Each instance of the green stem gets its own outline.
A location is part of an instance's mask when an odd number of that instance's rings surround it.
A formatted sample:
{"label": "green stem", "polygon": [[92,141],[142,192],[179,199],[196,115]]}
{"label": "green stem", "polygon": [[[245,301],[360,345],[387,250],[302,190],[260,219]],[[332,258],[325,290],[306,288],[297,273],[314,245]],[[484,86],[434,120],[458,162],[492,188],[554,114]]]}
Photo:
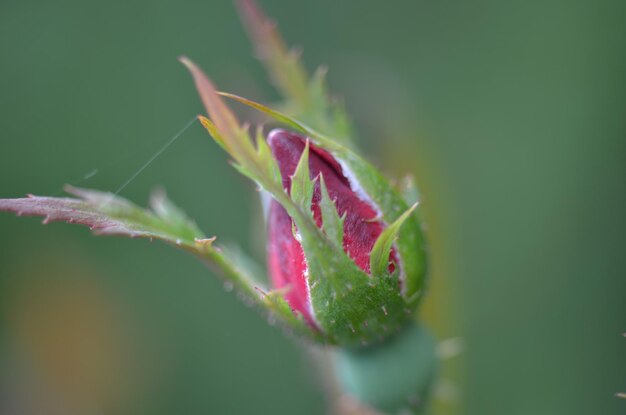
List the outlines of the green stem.
{"label": "green stem", "polygon": [[436,343],[432,335],[423,327],[412,322],[398,334],[386,340],[382,343],[365,348],[338,349],[335,355],[335,368],[338,379],[345,392],[362,402],[385,413],[394,414],[406,413],[423,414],[427,407],[432,384],[436,374],[438,364],[435,351]]}

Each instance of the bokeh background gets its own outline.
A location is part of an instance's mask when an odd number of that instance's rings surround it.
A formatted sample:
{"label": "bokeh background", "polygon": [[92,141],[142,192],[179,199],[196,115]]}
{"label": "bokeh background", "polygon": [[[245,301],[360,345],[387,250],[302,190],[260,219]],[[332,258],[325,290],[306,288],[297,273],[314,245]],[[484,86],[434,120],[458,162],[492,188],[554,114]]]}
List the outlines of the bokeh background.
{"label": "bokeh background", "polygon": [[[328,64],[331,88],[346,100],[369,158],[393,175],[416,173],[422,192],[433,257],[432,286],[422,315],[441,339],[462,338],[465,353],[444,365],[444,385],[438,389],[436,413],[485,414],[626,414],[626,400],[613,396],[626,388],[626,326],[625,183],[626,11],[622,1],[412,1],[344,0],[340,1],[264,0],[263,5],[292,44],[303,46],[306,65]],[[161,244],[112,238],[92,238],[86,229],[60,224],[41,226],[38,219],[20,219],[0,214],[0,415],[79,414],[321,414],[328,409],[317,373],[298,345],[246,308],[200,262]],[[223,89],[271,103],[275,98],[229,1],[169,1],[0,0],[0,195],[60,194],[64,182],[113,191],[201,109],[190,78],[175,58],[184,53],[198,62]],[[263,248],[255,190],[228,165],[225,155],[196,124],[121,193],[145,205],[150,189],[160,185],[208,232],[227,242],[237,242],[262,260]]]}

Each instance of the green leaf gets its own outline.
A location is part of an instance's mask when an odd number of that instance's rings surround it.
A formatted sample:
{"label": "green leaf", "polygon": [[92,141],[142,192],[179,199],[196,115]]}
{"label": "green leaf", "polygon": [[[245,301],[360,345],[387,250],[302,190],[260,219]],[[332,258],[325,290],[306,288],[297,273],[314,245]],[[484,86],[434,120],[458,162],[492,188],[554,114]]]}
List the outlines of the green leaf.
{"label": "green leaf", "polygon": [[314,182],[310,179],[309,158],[309,142],[307,141],[303,152],[298,163],[295,171],[292,177],[291,190],[290,192],[291,198],[304,212],[311,213],[311,206],[314,189]]}
{"label": "green leaf", "polygon": [[238,0],[237,2],[244,25],[248,30],[258,56],[264,64],[274,84],[284,98],[284,102],[282,106],[287,114],[305,121],[316,129],[334,137],[339,140],[345,145],[351,146],[352,130],[343,106],[331,98],[328,92],[325,79],[326,68],[319,68],[311,78],[299,59],[300,55],[299,51],[289,50],[273,22],[269,20],[253,0]]}
{"label": "green leaf", "polygon": [[320,174],[320,187],[321,195],[320,206],[323,224],[323,229],[328,239],[339,249],[343,249],[344,224],[346,213],[341,217],[340,217],[336,206],[329,196],[323,175]]}
{"label": "green leaf", "polygon": [[44,223],[55,221],[62,221],[81,224],[89,226],[95,234],[104,235],[118,235],[159,239],[178,245],[183,244],[193,245],[196,239],[206,239],[193,222],[186,217],[166,199],[162,190],[152,195],[152,210],[145,210],[114,194],[66,186],[66,191],[79,198],[59,198],[35,196],[31,195],[22,199],[0,199],[0,211],[12,211],[21,216],[45,216]]}
{"label": "green leaf", "polygon": [[258,140],[256,149],[246,126],[241,126],[234,114],[223,102],[209,78],[189,59],[183,57],[179,60],[188,68],[193,78],[205,108],[211,119],[200,116],[200,121],[214,139],[236,161],[233,165],[239,172],[257,183],[257,185],[270,193],[280,203],[292,214],[297,214],[290,205],[291,200],[283,189],[278,168],[264,140]]}
{"label": "green leaf", "polygon": [[385,228],[376,241],[370,255],[370,271],[373,276],[387,276],[388,272],[389,258],[392,246],[399,232],[402,225],[415,209],[417,205],[416,203],[406,211],[394,222]]}
{"label": "green leaf", "polygon": [[157,191],[152,194],[150,203],[151,209],[142,209],[129,201],[114,194],[94,190],[82,189],[67,186],[65,190],[76,198],[64,198],[33,196],[17,199],[0,199],[0,211],[14,212],[19,216],[44,216],[44,222],[61,221],[89,226],[96,235],[116,235],[137,238],[157,239],[182,249],[193,254],[222,276],[228,284],[236,288],[249,302],[270,313],[283,324],[288,326],[297,333],[319,341],[319,334],[314,332],[305,322],[297,318],[290,309],[275,301],[269,301],[259,293],[267,290],[244,266],[249,260],[243,261],[240,254],[236,254],[214,245],[215,237],[207,238],[192,220],[187,217],[182,210],[169,201],[163,191]]}

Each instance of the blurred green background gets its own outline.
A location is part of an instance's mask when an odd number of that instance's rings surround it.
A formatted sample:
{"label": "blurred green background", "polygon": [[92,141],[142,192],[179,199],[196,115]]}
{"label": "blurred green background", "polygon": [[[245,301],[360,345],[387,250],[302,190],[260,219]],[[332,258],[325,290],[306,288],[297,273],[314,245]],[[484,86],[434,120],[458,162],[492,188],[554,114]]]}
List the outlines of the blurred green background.
{"label": "blurred green background", "polygon": [[[626,8],[622,1],[412,1],[344,0],[340,1],[266,0],[261,3],[278,22],[289,43],[304,46],[306,65],[329,64],[331,88],[346,99],[367,154],[390,174],[416,173],[422,190],[434,264],[432,287],[423,315],[440,338],[462,337],[466,351],[447,365],[436,408],[439,413],[486,414],[626,414],[626,401],[613,396],[626,388],[626,361],[625,198]],[[321,414],[328,409],[316,372],[299,347],[224,290],[220,281],[194,259],[161,244],[112,238],[92,238],[86,229],[56,223],[43,228],[37,219],[18,219],[0,214],[0,414]],[[114,190],[201,109],[188,73],[175,59],[183,53],[197,61],[223,89],[270,103],[276,97],[252,51],[230,1],[80,1],[4,0],[0,1],[0,197],[58,193],[65,182],[106,190]],[[150,189],[160,184],[208,232],[227,242],[236,241],[262,259],[258,206],[253,188],[230,167],[223,153],[196,124],[121,194],[144,205]],[[100,173],[82,183],[80,179],[96,168]]]}

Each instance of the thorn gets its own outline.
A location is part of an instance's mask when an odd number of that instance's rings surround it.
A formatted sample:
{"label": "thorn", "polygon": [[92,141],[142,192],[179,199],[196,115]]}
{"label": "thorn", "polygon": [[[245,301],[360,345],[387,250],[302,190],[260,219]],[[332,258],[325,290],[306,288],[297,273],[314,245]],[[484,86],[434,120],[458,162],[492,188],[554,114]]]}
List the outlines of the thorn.
{"label": "thorn", "polygon": [[51,219],[51,217],[50,216],[46,216],[42,221],[42,224],[46,225],[46,224],[50,223]]}
{"label": "thorn", "polygon": [[210,247],[212,244],[216,239],[215,235],[214,237],[208,238],[194,238],[194,243],[195,241],[196,246],[201,247]]}
{"label": "thorn", "polygon": [[36,196],[32,194],[31,195],[30,193],[26,195],[28,199],[29,198],[35,198]]}
{"label": "thorn", "polygon": [[616,393],[615,396],[619,398],[626,399],[626,393],[620,392],[618,393]]}
{"label": "thorn", "polygon": [[382,307],[381,305],[381,308],[385,316],[388,316],[388,313],[386,308],[384,304]]}
{"label": "thorn", "polygon": [[353,326],[351,322],[349,325],[349,326],[352,332],[353,333],[355,333],[356,332],[354,327]]}
{"label": "thorn", "polygon": [[182,240],[180,239],[176,239],[175,244],[178,246],[182,245]]}

